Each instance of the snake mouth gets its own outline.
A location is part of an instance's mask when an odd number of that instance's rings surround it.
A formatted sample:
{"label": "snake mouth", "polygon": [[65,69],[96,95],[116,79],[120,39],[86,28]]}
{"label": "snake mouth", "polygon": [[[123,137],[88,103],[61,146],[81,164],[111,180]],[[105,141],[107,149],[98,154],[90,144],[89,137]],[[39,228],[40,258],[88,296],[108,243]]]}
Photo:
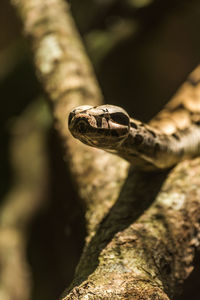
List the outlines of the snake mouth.
{"label": "snake mouth", "polygon": [[73,117],[74,119],[75,113],[74,112],[70,112],[68,118],[68,126],[69,128],[72,121]]}

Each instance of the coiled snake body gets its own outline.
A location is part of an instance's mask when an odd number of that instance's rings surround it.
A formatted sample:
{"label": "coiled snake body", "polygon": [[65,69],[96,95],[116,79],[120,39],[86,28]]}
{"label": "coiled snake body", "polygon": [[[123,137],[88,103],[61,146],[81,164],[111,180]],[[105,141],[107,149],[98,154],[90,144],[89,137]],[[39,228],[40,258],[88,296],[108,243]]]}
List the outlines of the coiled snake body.
{"label": "coiled snake body", "polygon": [[154,170],[170,168],[182,160],[200,155],[200,66],[191,73],[191,74],[172,99],[156,117],[147,124],[135,119],[130,118],[126,111],[120,107],[109,105],[103,105],[96,107],[86,105],[75,108],[69,115],[69,129],[73,136],[89,146],[100,148],[124,158],[141,170]]}

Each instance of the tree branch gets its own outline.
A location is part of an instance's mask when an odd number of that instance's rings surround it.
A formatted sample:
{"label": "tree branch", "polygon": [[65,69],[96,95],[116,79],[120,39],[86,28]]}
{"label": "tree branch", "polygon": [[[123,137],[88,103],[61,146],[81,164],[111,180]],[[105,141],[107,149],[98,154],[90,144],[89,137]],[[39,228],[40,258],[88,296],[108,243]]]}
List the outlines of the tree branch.
{"label": "tree branch", "polygon": [[13,178],[12,187],[1,202],[0,211],[0,299],[7,299],[26,300],[30,298],[31,290],[30,270],[26,260],[26,252],[29,228],[29,225],[36,212],[43,204],[44,199],[43,194],[47,186],[47,159],[45,145],[47,132],[49,125],[49,121],[46,117],[46,113],[44,109],[44,103],[36,102],[28,107],[14,123],[11,130],[11,140],[10,147],[11,165],[14,174]]}
{"label": "tree branch", "polygon": [[[21,1],[12,1],[22,19],[24,26],[24,32],[31,42],[37,73],[48,96],[52,107],[55,120],[55,125],[62,139],[66,152],[65,158],[69,164],[72,173],[75,179],[80,194],[87,207],[87,219],[89,227],[93,227],[97,224],[112,205],[117,196],[124,178],[126,177],[126,172],[128,164],[121,159],[106,153],[100,150],[89,148],[74,140],[68,130],[67,120],[68,114],[74,106],[86,104],[97,105],[102,104],[102,97],[91,66],[86,56],[78,34],[76,30],[67,5],[61,0],[46,0],[41,2],[33,0]],[[102,192],[102,186],[104,186],[104,195]],[[120,175],[118,171],[119,167],[121,170]],[[112,183],[109,178],[113,178]],[[99,202],[98,207],[94,208]]]}

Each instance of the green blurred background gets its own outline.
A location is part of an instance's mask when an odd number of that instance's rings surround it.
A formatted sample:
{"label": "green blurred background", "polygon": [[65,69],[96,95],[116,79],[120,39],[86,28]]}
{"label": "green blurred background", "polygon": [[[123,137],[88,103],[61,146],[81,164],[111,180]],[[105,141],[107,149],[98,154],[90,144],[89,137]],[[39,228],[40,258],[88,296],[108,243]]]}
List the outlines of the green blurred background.
{"label": "green blurred background", "polygon": [[[17,143],[18,137],[31,136],[31,132],[36,131],[43,134],[40,138],[43,145],[41,155],[45,160],[45,184],[41,184],[40,194],[37,207],[26,225],[27,251],[27,260],[31,266],[32,286],[32,300],[51,300],[56,299],[72,279],[74,270],[79,258],[83,246],[85,233],[84,216],[84,210],[78,198],[69,173],[63,162],[60,141],[53,127],[51,114],[36,77],[29,48],[22,35],[20,22],[17,18],[14,11],[7,0],[0,0],[0,94],[1,100],[0,119],[1,123],[0,130],[0,206],[2,210],[9,194],[19,175],[15,160],[19,160],[14,151],[19,151],[21,161],[34,146],[34,140],[27,144],[26,148],[23,152]],[[198,64],[200,55],[200,1],[157,0],[74,0],[69,2],[78,28],[87,52],[92,62],[106,101],[104,102],[123,106],[132,117],[147,121],[167,102],[192,69]],[[191,298],[195,300],[200,298],[200,293],[198,289],[200,274],[196,268],[186,282],[183,295],[174,299],[178,300]],[[27,157],[25,168],[35,163]],[[39,111],[37,118],[33,115]],[[30,175],[30,184],[33,179]],[[198,264],[198,253],[196,257]]]}

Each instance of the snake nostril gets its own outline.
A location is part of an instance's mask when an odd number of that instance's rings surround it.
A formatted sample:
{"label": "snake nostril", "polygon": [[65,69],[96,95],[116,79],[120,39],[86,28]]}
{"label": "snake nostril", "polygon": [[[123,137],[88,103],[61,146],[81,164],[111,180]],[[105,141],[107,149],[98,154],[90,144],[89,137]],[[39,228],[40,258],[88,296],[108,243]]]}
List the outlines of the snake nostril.
{"label": "snake nostril", "polygon": [[77,126],[78,131],[82,134],[86,133],[88,125],[87,127],[87,125],[85,121],[80,121]]}

